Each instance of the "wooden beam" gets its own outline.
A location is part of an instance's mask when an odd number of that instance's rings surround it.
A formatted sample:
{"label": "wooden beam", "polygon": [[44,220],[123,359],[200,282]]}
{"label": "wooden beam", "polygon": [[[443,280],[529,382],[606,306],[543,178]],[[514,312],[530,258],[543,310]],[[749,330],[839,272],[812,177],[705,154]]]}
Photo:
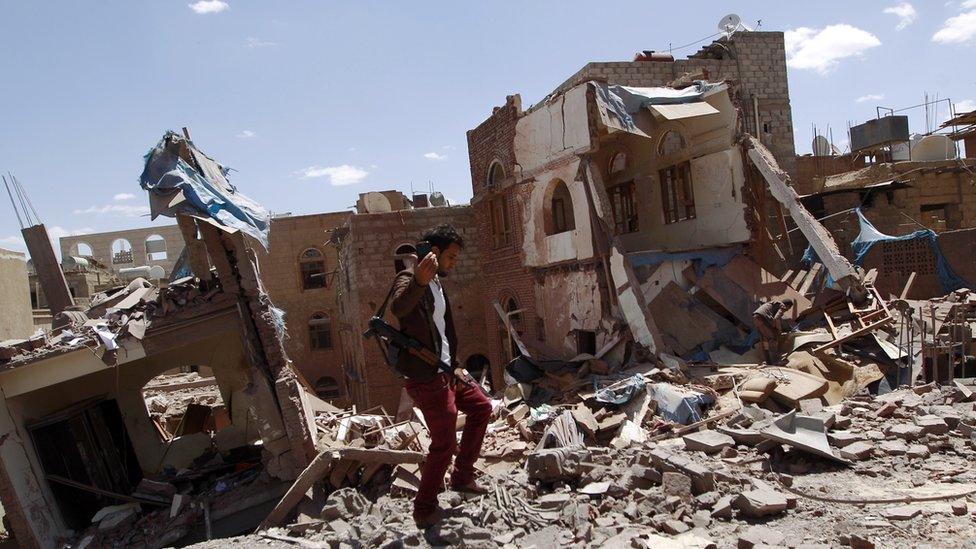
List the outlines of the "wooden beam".
{"label": "wooden beam", "polygon": [[908,278],[903,289],[902,290],[899,299],[907,299],[907,296],[915,280],[917,272],[913,271]]}

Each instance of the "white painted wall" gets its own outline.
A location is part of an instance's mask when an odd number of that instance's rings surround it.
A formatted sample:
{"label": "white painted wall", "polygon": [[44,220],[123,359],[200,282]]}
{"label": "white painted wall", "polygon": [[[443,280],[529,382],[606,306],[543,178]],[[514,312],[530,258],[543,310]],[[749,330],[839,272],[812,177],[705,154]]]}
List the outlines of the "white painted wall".
{"label": "white painted wall", "polygon": [[522,178],[533,175],[549,163],[589,149],[591,145],[590,140],[586,98],[587,85],[580,85],[555,98],[548,104],[544,105],[520,118],[517,123],[514,144],[515,154],[522,171]]}

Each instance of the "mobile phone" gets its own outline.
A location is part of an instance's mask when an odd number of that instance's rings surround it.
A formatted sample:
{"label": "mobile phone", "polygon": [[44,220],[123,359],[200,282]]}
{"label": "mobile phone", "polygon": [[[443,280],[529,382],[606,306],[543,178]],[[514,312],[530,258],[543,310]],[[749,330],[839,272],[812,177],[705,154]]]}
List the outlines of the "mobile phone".
{"label": "mobile phone", "polygon": [[418,261],[422,261],[431,251],[431,244],[427,241],[422,241],[417,243],[416,248],[417,253]]}

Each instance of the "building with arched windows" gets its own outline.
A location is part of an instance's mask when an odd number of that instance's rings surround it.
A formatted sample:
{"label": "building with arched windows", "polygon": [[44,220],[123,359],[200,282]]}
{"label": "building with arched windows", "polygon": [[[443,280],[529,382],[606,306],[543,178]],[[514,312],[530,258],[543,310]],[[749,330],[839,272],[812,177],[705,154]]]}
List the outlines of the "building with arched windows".
{"label": "building with arched windows", "polygon": [[[486,356],[491,364],[505,363],[524,350],[539,356],[566,358],[605,351],[610,362],[619,361],[636,346],[688,355],[718,341],[726,343],[745,328],[689,293],[696,273],[688,268],[704,253],[728,258],[748,249],[753,254],[748,267],[757,274],[783,252],[775,247],[786,236],[766,221],[777,206],[762,176],[750,163],[748,147],[740,141],[747,132],[768,149],[786,172],[793,171],[795,156],[782,33],[744,31],[718,40],[685,59],[639,55],[634,61],[589,63],[536,105],[524,109],[519,95],[512,95],[483,122],[467,133],[475,215],[481,237],[486,299],[500,305],[485,314],[491,348]],[[631,343],[610,345],[622,339]]]}

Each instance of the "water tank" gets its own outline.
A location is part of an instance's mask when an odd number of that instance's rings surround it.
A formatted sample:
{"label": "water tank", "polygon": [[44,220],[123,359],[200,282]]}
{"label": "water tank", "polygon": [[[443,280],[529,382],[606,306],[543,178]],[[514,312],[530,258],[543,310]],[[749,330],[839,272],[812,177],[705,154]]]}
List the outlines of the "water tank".
{"label": "water tank", "polygon": [[911,152],[911,157],[912,161],[933,161],[953,159],[957,157],[957,152],[955,144],[951,139],[943,135],[930,135],[923,138],[915,144]]}
{"label": "water tank", "polygon": [[851,148],[852,152],[856,152],[871,149],[883,145],[896,142],[904,142],[909,141],[909,128],[907,116],[887,116],[850,127]]}

